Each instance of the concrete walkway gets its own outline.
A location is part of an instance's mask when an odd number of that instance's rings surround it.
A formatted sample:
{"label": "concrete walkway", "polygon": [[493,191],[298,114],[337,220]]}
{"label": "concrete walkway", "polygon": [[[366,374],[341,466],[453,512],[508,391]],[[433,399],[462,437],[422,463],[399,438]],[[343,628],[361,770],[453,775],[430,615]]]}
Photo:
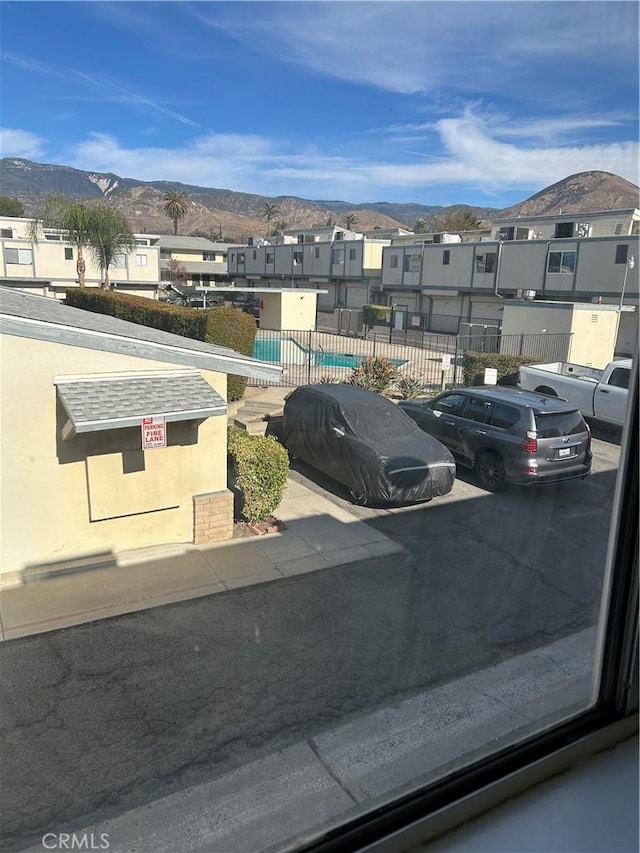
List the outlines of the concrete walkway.
{"label": "concrete walkway", "polygon": [[108,555],[95,562],[96,567],[47,575],[25,575],[22,584],[0,591],[0,631],[2,640],[13,639],[202,596],[225,592],[244,586],[273,581],[330,567],[404,551],[402,546],[303,485],[289,480],[276,515],[287,526],[282,532],[197,547],[189,544],[157,547]]}

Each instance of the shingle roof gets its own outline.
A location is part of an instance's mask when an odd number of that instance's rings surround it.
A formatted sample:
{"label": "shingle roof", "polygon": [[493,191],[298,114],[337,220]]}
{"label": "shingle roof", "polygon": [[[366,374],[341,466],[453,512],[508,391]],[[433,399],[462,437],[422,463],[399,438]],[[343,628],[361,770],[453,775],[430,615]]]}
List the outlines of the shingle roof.
{"label": "shingle roof", "polygon": [[172,371],[121,376],[108,376],[64,377],[54,380],[58,394],[73,428],[66,431],[66,436],[108,428],[121,428],[140,425],[143,416],[164,416],[167,422],[204,418],[227,412],[225,402],[197,371]]}
{"label": "shingle roof", "polygon": [[264,379],[277,380],[282,374],[281,367],[245,356],[231,349],[188,338],[116,318],[67,306],[57,300],[12,289],[0,287],[0,330],[6,333],[44,340],[51,340],[69,345],[133,355],[158,361],[178,363],[186,366]]}

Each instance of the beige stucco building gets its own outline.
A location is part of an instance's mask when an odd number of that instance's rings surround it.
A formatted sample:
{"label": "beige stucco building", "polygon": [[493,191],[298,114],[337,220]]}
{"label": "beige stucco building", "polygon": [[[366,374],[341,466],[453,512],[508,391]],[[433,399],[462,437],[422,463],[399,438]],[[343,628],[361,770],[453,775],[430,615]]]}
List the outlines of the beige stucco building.
{"label": "beige stucco building", "polygon": [[[39,228],[36,240],[30,236],[30,229],[33,219],[0,216],[0,285],[54,298],[63,299],[66,288],[78,286],[77,275],[77,248],[66,239],[66,234],[54,229]],[[160,253],[157,235],[135,235],[136,245],[131,251],[117,255],[109,271],[112,285],[116,291],[158,299],[160,284]],[[85,287],[99,287],[101,283],[101,271],[87,249],[83,253],[86,266]]]}
{"label": "beige stucco building", "polygon": [[[226,379],[228,373],[272,380],[280,378],[281,369],[226,349],[113,318],[71,308],[55,300],[0,287],[0,378],[2,393],[0,449],[0,513],[1,519],[0,582],[14,582],[27,570],[66,560],[166,543],[203,542],[232,536],[233,502],[226,482]],[[167,445],[144,449],[143,417],[160,418],[160,431],[151,437]]]}

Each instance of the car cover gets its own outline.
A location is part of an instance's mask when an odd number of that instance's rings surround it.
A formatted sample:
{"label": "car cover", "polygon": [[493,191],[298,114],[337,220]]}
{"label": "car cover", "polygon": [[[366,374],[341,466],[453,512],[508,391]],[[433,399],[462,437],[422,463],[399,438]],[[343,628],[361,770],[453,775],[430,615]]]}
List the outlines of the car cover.
{"label": "car cover", "polygon": [[449,450],[435,438],[423,432],[409,416],[389,400],[352,384],[327,384],[299,386],[285,402],[283,421],[283,443],[290,453],[345,485],[356,495],[368,502],[407,503],[423,501],[451,492],[455,478],[455,463]]}

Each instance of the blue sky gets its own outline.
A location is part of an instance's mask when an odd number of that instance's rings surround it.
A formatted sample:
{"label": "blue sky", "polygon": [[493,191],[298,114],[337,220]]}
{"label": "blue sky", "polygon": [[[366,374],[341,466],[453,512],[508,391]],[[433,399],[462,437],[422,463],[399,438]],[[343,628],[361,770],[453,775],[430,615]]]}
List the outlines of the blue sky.
{"label": "blue sky", "polygon": [[603,169],[639,183],[638,108],[638,4],[634,2],[455,2],[234,2],[6,2],[2,2],[0,153],[145,180],[170,180],[272,196],[287,195],[358,203],[380,201],[507,206],[572,173]]}

